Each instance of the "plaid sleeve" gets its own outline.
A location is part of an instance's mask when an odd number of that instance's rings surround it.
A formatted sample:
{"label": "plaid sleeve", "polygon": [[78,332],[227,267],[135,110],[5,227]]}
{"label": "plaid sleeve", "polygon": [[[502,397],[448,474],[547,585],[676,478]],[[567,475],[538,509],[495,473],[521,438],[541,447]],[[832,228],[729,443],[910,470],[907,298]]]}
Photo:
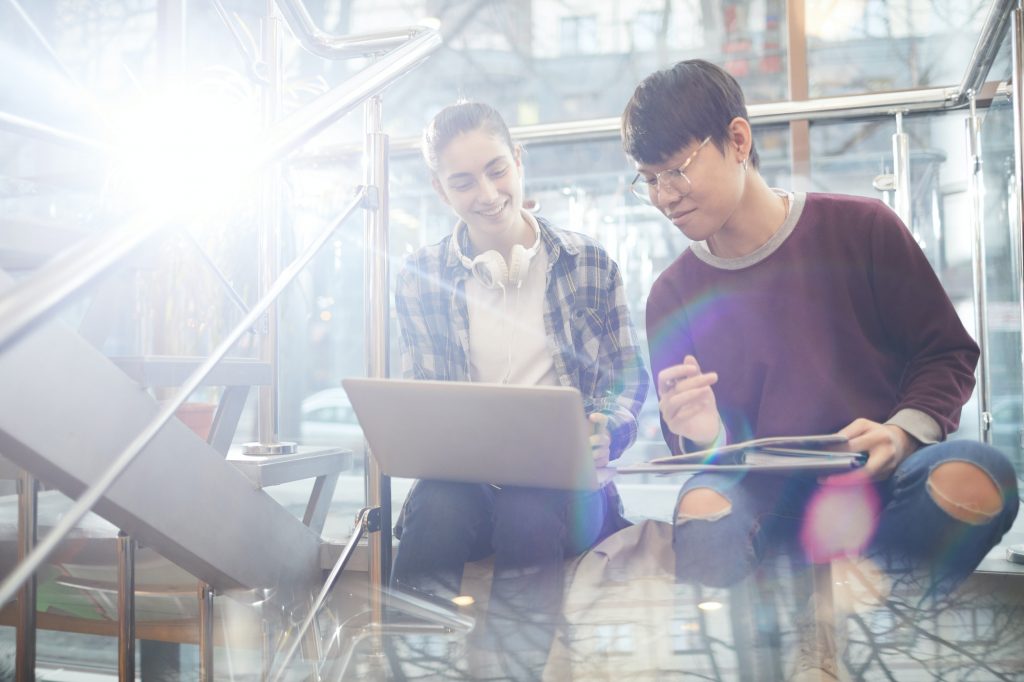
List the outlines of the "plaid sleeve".
{"label": "plaid sleeve", "polygon": [[444,379],[444,343],[431,329],[431,317],[427,311],[436,307],[439,298],[429,285],[430,277],[424,272],[422,259],[411,258],[404,266],[397,280],[395,301],[398,318],[403,372],[404,378],[424,380]]}
{"label": "plaid sleeve", "polygon": [[606,298],[607,303],[605,333],[601,335],[598,362],[597,392],[588,411],[606,414],[609,418],[608,427],[611,438],[610,459],[616,459],[635,441],[637,434],[637,418],[649,387],[649,380],[640,351],[637,335],[631,321],[626,301],[623,283],[617,264],[609,258],[609,267],[605,273]]}

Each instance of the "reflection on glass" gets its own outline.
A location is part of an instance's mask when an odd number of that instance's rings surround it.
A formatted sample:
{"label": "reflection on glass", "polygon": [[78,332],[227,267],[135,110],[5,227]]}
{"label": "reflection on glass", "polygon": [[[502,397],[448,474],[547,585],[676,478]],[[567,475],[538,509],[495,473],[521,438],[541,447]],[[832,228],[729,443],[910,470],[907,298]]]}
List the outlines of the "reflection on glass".
{"label": "reflection on glass", "polygon": [[[495,102],[510,120],[523,125],[618,115],[639,78],[683,58],[697,56],[727,65],[754,103],[787,98],[786,0],[745,0],[392,2],[307,2],[320,24],[338,33],[388,28],[433,16],[441,22],[447,48],[385,94],[385,114],[391,136],[416,135],[430,113],[462,96]],[[762,579],[762,602],[751,605],[740,595],[675,585],[671,575],[607,576],[594,602],[562,632],[562,679],[782,678],[797,648],[795,623],[806,604],[806,590],[785,570]],[[338,483],[324,536],[347,539],[357,510],[365,504],[363,442],[337,381],[363,372],[363,226],[357,216],[343,227],[282,300],[281,434],[287,439],[346,447],[357,455]],[[108,355],[207,352],[241,314],[209,267],[211,261],[246,302],[256,292],[253,204],[217,224],[184,226],[62,317],[77,328],[104,294],[128,293],[123,314],[99,344]],[[862,597],[837,618],[844,663],[860,678],[995,679],[1020,675],[1022,610],[1016,582],[976,579],[933,610],[919,609],[920,595],[905,589],[882,601]],[[958,82],[989,0],[807,0],[807,43],[812,97]],[[615,142],[531,145],[526,193],[552,221],[600,239],[622,268],[633,319],[642,332],[646,294],[657,275],[687,246],[685,240],[656,210],[636,203],[626,190],[634,171]],[[1021,249],[1010,102],[998,99],[985,114],[983,149],[994,442],[1024,466],[1020,309]],[[95,157],[0,132],[2,237],[43,234],[50,243],[24,256],[3,248],[1,267],[32,273],[56,253],[113,223],[104,167]],[[39,574],[39,678],[113,677],[116,667],[114,569],[108,546],[118,529],[91,516]],[[23,3],[72,72],[102,101],[149,88],[160,80],[154,3]],[[970,254],[961,112],[910,118],[914,219],[910,227],[963,315],[970,318]],[[757,130],[763,174],[771,186],[892,198],[872,187],[875,177],[891,172],[892,120],[812,125],[810,175],[792,177],[788,125]],[[307,612],[309,594],[290,595],[292,585],[275,585],[256,593],[219,593],[216,601],[217,677],[258,680]],[[137,614],[145,629],[139,655],[168,679],[194,679],[197,663],[195,579],[145,548],[138,556]],[[347,669],[330,679],[380,679],[386,665],[395,677],[434,679],[453,668],[465,677],[482,661],[470,657],[464,633],[415,633],[390,636],[384,653],[368,636],[348,667],[303,651],[290,674],[304,680],[312,670]],[[286,231],[281,256],[286,261],[343,206],[362,176],[358,161],[338,162],[314,149],[286,169]],[[14,112],[86,132],[97,127],[87,101],[35,65],[35,45],[0,2],[0,48],[18,83],[17,96],[4,98]],[[392,160],[391,273],[397,273],[405,255],[451,230],[450,211],[435,197],[419,159]],[[208,4],[194,3],[188,17],[189,63],[231,88],[248,79],[249,67]],[[322,64],[287,41],[286,113],[365,64]],[[365,573],[352,571],[334,593],[319,642],[328,654],[340,650],[352,617],[366,609]],[[630,517],[666,518],[679,488],[675,481],[635,479],[620,486]],[[11,538],[17,534],[15,486],[10,478],[0,481],[0,575],[8,575],[14,562]],[[664,450],[654,398],[642,410],[638,443],[626,457],[642,459]],[[0,679],[8,679],[15,650],[13,604],[3,604],[0,632]],[[306,481],[265,490],[301,518],[313,483]],[[41,526],[52,527],[69,503],[52,488],[41,496]],[[351,140],[361,136],[358,113],[339,123],[324,139]],[[242,22],[255,27],[264,8],[232,3]],[[977,437],[976,405],[965,408],[963,434]],[[234,349],[237,356],[253,357],[259,334],[250,335]],[[410,482],[392,481],[394,519]],[[238,441],[253,439],[251,407],[239,428]],[[1005,51],[991,78],[1006,78]],[[391,373],[400,373],[396,346],[392,349]],[[237,532],[261,532],[244,518]]]}
{"label": "reflection on glass", "polygon": [[1012,123],[1013,115],[1011,102],[1001,98],[994,102],[986,114],[981,131],[982,144],[983,222],[986,244],[985,262],[988,303],[988,333],[991,374],[992,443],[1011,455],[1019,473],[1024,471],[1024,403],[1020,400],[1024,376],[1021,363],[1021,308],[1020,293],[1021,233],[1017,207],[1017,181],[1014,168]]}
{"label": "reflection on glass", "polygon": [[959,84],[991,4],[988,0],[937,0],[926,3],[909,0],[849,0],[842,2],[823,0],[806,0],[806,23],[809,91],[811,98]]}
{"label": "reflection on glass", "polygon": [[[742,84],[751,102],[780,101],[787,95],[786,0],[691,0],[629,3],[615,0],[592,2],[559,2],[487,0],[474,3],[373,3],[364,0],[342,4],[338,24],[359,32],[418,22],[426,15],[439,19],[446,49],[422,67],[416,77],[399,82],[390,91],[405,106],[384,110],[388,131],[401,135],[417,135],[425,121],[423,116],[463,96],[495,104],[512,126],[618,116],[636,84],[645,75],[682,59],[699,57],[723,64]],[[431,88],[419,87],[422,82],[431,82]]]}

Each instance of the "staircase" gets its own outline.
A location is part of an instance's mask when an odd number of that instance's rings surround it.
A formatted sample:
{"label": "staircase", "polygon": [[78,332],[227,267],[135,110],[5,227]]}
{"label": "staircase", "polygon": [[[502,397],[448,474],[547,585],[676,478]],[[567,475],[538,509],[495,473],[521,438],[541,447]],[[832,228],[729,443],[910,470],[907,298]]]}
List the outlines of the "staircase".
{"label": "staircase", "polygon": [[[95,509],[98,514],[216,589],[263,588],[288,585],[312,587],[319,576],[319,538],[225,460],[222,454],[174,419],[149,444]],[[108,468],[112,460],[155,415],[159,407],[154,399],[119,367],[61,322],[51,322],[0,355],[0,451],[10,460],[73,498]],[[0,272],[0,292],[12,283],[10,277]]]}

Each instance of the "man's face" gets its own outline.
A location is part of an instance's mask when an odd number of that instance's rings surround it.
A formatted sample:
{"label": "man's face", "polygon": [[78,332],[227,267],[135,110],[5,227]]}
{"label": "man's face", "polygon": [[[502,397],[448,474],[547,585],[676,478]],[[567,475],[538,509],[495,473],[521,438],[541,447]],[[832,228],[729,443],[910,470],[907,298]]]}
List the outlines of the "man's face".
{"label": "man's face", "polygon": [[[744,175],[743,168],[729,151],[728,146],[724,155],[713,140],[701,147],[701,140],[694,140],[659,164],[636,164],[641,177],[639,182],[647,184],[651,203],[656,207],[685,235],[692,241],[705,241],[729,222],[742,196]],[[676,172],[685,165],[682,177]]]}
{"label": "man's face", "polygon": [[435,181],[435,187],[444,200],[469,227],[472,233],[487,241],[510,234],[521,218],[522,200],[521,166],[518,151],[509,148],[505,141],[480,128],[459,135],[446,146],[440,155]]}

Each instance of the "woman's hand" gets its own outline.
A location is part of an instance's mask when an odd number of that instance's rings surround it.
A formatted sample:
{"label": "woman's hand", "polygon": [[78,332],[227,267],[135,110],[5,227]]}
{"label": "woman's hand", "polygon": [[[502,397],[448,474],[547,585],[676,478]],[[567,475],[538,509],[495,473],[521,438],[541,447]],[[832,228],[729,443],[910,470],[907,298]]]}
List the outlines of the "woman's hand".
{"label": "woman's hand", "polygon": [[855,452],[866,452],[869,458],[863,467],[855,471],[828,478],[829,483],[838,483],[868,480],[880,481],[889,478],[900,463],[916,450],[921,445],[900,427],[890,424],[882,424],[860,417],[838,432],[848,438],[848,450]]}
{"label": "woman's hand", "polygon": [[589,420],[593,427],[593,431],[590,437],[590,444],[595,464],[598,468],[607,466],[609,464],[610,454],[611,436],[607,428],[608,416],[602,413],[593,413],[589,415]]}
{"label": "woman's hand", "polygon": [[702,373],[694,356],[687,355],[682,364],[671,366],[659,372],[658,381],[660,398],[659,405],[662,417],[672,432],[699,444],[712,443],[719,433],[721,422],[712,385],[717,382],[718,376],[716,372]]}

